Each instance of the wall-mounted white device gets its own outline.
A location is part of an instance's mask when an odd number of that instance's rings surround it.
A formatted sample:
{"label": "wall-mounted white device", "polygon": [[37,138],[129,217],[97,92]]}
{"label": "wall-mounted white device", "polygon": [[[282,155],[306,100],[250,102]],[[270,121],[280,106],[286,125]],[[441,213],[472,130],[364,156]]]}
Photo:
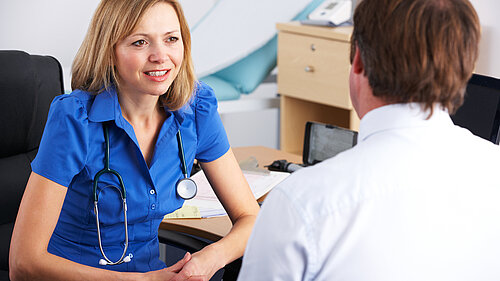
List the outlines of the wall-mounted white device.
{"label": "wall-mounted white device", "polygon": [[342,24],[351,19],[352,13],[352,0],[326,0],[317,7],[314,11],[309,14],[307,22],[312,23],[316,22],[318,24],[338,26],[338,25]]}

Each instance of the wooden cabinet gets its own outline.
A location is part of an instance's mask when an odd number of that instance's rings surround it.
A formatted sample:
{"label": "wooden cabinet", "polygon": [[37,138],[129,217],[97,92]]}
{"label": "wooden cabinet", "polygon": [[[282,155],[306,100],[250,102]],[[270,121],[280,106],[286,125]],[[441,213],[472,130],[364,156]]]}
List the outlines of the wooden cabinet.
{"label": "wooden cabinet", "polygon": [[297,22],[277,24],[278,34],[278,91],[281,96],[280,115],[280,149],[290,153],[302,155],[305,126],[306,121],[313,121],[331,124],[355,130],[359,128],[359,120],[352,106],[349,95],[349,75],[350,65],[349,60],[351,27],[340,27],[336,28],[301,25]]}

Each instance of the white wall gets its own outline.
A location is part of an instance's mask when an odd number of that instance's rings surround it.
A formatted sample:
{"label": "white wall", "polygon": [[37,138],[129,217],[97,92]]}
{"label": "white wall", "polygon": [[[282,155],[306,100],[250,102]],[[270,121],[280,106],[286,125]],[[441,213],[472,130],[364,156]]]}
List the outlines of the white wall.
{"label": "white wall", "polygon": [[[92,16],[100,0],[24,0],[20,1],[0,0],[0,50],[16,49],[25,51],[32,54],[49,55],[56,57],[63,66],[65,89],[70,90],[71,77],[70,72],[72,61],[85,35]],[[256,112],[224,115],[222,118],[232,146],[263,145],[270,147],[278,148],[278,114],[277,109]],[[218,0],[180,0],[189,25],[193,27]],[[264,129],[260,124],[268,124]],[[275,93],[275,88],[271,93]]]}
{"label": "white wall", "polygon": [[475,72],[486,75],[500,78],[500,20],[498,20],[500,8],[500,1],[496,0],[471,0],[471,2],[474,6],[480,18],[482,29],[482,37],[480,45],[480,54]]}
{"label": "white wall", "polygon": [[[23,50],[31,54],[50,55],[56,57],[63,66],[65,89],[70,90],[70,72],[72,61],[85,35],[92,16],[100,0],[24,0],[20,1],[0,0],[0,49],[12,49]],[[189,25],[196,23],[217,0],[181,0]]]}
{"label": "white wall", "polygon": [[[65,89],[70,89],[70,70],[73,59],[85,35],[88,25],[99,0],[24,0],[20,1],[0,0],[0,49],[18,49],[34,54],[45,54],[54,56],[63,64],[64,73]],[[476,70],[479,73],[500,78],[500,22],[497,18],[500,10],[500,0],[471,0],[477,11],[481,20],[483,36],[480,46],[480,55]],[[249,128],[254,125],[268,123],[277,124],[277,113],[258,113],[236,115],[231,117],[223,116],[228,133],[233,145],[267,145],[275,148],[278,132],[270,132],[267,137],[262,137],[263,134],[250,133],[251,131],[258,132],[258,128],[254,130],[241,130],[241,128]],[[190,26],[194,25],[218,0],[179,0],[182,4]],[[277,131],[277,126],[273,125],[273,131]],[[262,140],[271,141],[263,144]],[[242,122],[250,122],[243,125]],[[269,122],[269,118],[274,120]],[[269,138],[272,134],[274,138]]]}
{"label": "white wall", "polygon": [[2,0],[0,3],[0,49],[14,49],[23,50],[32,54],[51,55],[57,58],[63,66],[64,70],[65,89],[70,89],[70,84],[69,71],[73,59],[82,41],[94,10],[99,0],[35,0],[13,1]]}
{"label": "white wall", "polygon": [[[61,63],[65,71],[65,83],[68,90],[70,81],[69,71],[74,56],[84,36],[94,10],[100,0],[28,0],[18,1],[0,0],[0,49],[19,49],[35,54],[49,54],[56,57]],[[477,72],[500,78],[500,28],[500,22],[497,17],[500,10],[500,0],[471,0],[479,15],[481,21],[483,34],[480,49],[480,55],[477,66]],[[181,0],[189,24],[193,26],[217,0]]]}
{"label": "white wall", "polygon": [[193,27],[205,14],[218,0],[179,0],[183,8],[183,11],[190,27]]}

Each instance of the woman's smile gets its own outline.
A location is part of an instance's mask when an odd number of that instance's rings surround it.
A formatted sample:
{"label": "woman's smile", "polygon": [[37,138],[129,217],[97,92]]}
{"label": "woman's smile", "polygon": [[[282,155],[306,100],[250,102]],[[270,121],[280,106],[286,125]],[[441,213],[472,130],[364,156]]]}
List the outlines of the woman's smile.
{"label": "woman's smile", "polygon": [[168,78],[170,71],[171,70],[167,69],[165,70],[156,70],[143,72],[146,77],[152,81],[158,82],[162,82],[166,80]]}

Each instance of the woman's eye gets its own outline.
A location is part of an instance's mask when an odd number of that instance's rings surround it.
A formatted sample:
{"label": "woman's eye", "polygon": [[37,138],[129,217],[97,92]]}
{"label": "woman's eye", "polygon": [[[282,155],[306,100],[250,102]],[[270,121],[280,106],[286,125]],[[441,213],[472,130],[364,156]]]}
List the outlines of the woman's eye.
{"label": "woman's eye", "polygon": [[178,41],[179,39],[178,37],[172,36],[170,37],[168,37],[166,41],[170,43],[174,43]]}
{"label": "woman's eye", "polygon": [[137,46],[141,46],[146,45],[146,41],[144,40],[138,40],[134,42],[133,41],[132,45]]}

